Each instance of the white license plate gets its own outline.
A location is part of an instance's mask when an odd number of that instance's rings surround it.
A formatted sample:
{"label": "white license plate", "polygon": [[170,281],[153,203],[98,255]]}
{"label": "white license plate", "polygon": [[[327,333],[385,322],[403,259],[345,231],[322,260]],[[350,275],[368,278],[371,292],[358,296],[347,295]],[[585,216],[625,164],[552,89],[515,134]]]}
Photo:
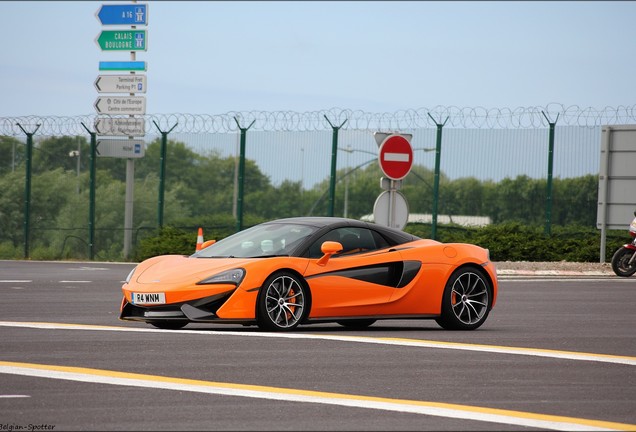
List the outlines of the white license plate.
{"label": "white license plate", "polygon": [[166,302],[165,297],[165,293],[134,293],[134,291],[131,295],[133,304],[165,304]]}

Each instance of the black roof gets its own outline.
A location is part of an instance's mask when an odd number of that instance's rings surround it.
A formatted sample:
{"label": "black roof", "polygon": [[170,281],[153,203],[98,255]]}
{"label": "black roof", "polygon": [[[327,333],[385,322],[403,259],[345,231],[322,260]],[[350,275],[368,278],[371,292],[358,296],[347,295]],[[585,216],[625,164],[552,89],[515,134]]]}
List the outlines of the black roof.
{"label": "black roof", "polygon": [[295,224],[307,225],[319,228],[320,231],[328,226],[334,228],[346,226],[365,228],[373,229],[392,239],[399,244],[419,239],[419,237],[413,235],[397,229],[375,224],[376,223],[364,222],[359,220],[339,217],[295,217],[273,220],[265,223],[267,224],[272,223]]}

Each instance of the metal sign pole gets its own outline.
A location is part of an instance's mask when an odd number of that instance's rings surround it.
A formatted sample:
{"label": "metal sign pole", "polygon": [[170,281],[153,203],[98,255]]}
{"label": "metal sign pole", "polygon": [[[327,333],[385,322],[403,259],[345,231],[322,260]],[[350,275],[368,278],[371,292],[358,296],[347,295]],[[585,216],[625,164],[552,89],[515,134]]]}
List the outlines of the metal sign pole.
{"label": "metal sign pole", "polygon": [[545,224],[544,229],[544,233],[547,235],[551,235],[551,222],[552,200],[552,191],[553,169],[554,138],[556,121],[558,121],[558,113],[555,122],[551,122],[547,115],[542,111],[543,115],[548,122],[549,126],[549,140],[548,163],[548,168],[546,192]]}
{"label": "metal sign pole", "polygon": [[332,128],[332,148],[331,167],[330,180],[329,195],[328,212],[328,216],[332,217],[334,216],[335,198],[336,174],[337,159],[338,141],[338,133],[340,129],[347,121],[346,119],[340,126],[334,126],[326,116],[324,117]]}
{"label": "metal sign pole", "polygon": [[161,142],[160,169],[159,185],[158,206],[158,227],[163,228],[164,203],[165,187],[165,172],[166,166],[167,144],[167,136],[178,124],[177,122],[170,130],[166,131],[162,131],[159,127],[157,123],[153,119],[153,122],[160,133],[162,137]]}
{"label": "metal sign pole", "polygon": [[89,259],[94,260],[94,243],[95,221],[95,185],[96,169],[95,165],[96,161],[96,132],[92,132],[82,123],[81,123],[84,128],[90,134],[91,138],[89,162],[90,162],[89,197],[89,221],[88,225],[89,229]]}
{"label": "metal sign pole", "polygon": [[434,121],[437,127],[436,148],[435,168],[434,179],[433,202],[432,216],[431,239],[436,240],[438,214],[439,192],[440,171],[441,153],[442,133],[442,129],[448,120],[448,116],[444,122],[445,123],[439,123],[428,113],[429,117]]}
{"label": "metal sign pole", "polygon": [[31,190],[31,170],[32,160],[33,136],[41,126],[39,123],[33,132],[29,133],[24,129],[20,123],[16,123],[25,134],[27,138],[26,155],[25,195],[24,206],[24,257],[25,259],[29,257],[30,218]]}
{"label": "metal sign pole", "polygon": [[245,155],[246,147],[246,133],[256,121],[254,119],[247,128],[242,128],[239,123],[238,119],[235,116],[234,119],[240,131],[240,148],[238,176],[237,212],[237,232],[243,230],[243,209],[244,187]]}

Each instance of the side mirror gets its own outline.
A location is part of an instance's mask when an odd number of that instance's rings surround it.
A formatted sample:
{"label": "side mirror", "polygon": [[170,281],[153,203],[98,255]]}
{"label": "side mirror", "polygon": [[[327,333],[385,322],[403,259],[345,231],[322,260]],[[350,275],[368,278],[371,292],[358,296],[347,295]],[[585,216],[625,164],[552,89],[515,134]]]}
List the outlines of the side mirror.
{"label": "side mirror", "polygon": [[321,246],[321,251],[324,255],[318,260],[317,264],[320,266],[325,266],[331,257],[333,255],[343,250],[343,247],[341,243],[332,241],[325,241]]}
{"label": "side mirror", "polygon": [[216,243],[216,240],[209,240],[207,241],[206,241],[202,244],[201,249],[204,249]]}

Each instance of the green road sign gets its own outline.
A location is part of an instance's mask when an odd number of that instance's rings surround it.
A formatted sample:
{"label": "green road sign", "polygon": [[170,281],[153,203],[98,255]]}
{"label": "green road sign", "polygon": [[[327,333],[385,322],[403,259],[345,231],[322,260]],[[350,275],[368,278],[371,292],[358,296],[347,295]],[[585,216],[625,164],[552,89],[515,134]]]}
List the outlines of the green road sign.
{"label": "green road sign", "polygon": [[147,34],[146,30],[103,30],[95,40],[100,47],[102,51],[147,51]]}

